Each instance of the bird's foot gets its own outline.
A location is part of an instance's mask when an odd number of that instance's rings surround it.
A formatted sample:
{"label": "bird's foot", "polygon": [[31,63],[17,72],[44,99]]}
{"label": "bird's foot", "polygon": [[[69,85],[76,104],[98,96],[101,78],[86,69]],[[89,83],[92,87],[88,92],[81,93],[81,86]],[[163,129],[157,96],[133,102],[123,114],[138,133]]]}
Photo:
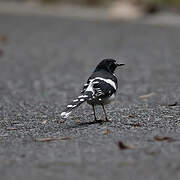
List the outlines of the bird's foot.
{"label": "bird's foot", "polygon": [[110,119],[106,118],[105,118],[104,122],[111,122],[112,124],[112,121]]}
{"label": "bird's foot", "polygon": [[92,122],[97,123],[103,123],[104,121],[100,119],[96,119]]}
{"label": "bird's foot", "polygon": [[100,123],[101,124],[107,122],[112,122],[112,121],[108,119],[102,120],[104,119],[98,119],[100,120],[95,119],[94,122],[95,123]]}

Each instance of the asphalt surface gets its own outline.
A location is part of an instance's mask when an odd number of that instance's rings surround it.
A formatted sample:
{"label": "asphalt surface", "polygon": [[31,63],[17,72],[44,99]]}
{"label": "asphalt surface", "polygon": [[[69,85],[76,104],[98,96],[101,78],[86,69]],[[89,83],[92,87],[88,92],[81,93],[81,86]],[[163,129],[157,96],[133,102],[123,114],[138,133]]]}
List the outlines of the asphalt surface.
{"label": "asphalt surface", "polygon": [[[74,20],[62,18],[10,16],[0,14],[0,21],[0,131],[0,174],[2,180],[25,180],[37,179],[42,180],[55,179],[85,179],[89,180],[100,179],[128,179],[141,180],[180,179],[180,173],[180,63],[180,28],[172,27],[144,25],[136,23]],[[116,100],[112,105],[107,106],[108,115],[113,123],[91,123],[93,119],[91,106],[84,104],[67,119],[64,123],[59,114],[71,99],[77,96],[84,82],[98,62],[105,57],[112,57],[127,65],[116,71],[119,81],[119,89]],[[69,137],[70,139],[42,142],[38,141],[48,137],[53,138]],[[103,118],[102,110],[97,108],[99,119]],[[118,145],[120,141],[130,149]]]}

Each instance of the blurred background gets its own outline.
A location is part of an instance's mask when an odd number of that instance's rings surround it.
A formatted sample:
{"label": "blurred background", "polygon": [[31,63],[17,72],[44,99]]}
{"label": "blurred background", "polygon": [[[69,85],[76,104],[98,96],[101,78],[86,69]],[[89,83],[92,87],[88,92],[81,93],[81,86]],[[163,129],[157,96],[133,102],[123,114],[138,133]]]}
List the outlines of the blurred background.
{"label": "blurred background", "polygon": [[[0,0],[0,12],[8,11],[22,13],[20,12],[31,13],[36,13],[52,15],[59,15],[80,17],[97,18],[103,18],[110,19],[114,18],[127,19],[135,19],[145,17],[148,15],[156,14],[160,13],[162,17],[162,12],[164,18],[168,14],[167,13],[171,12],[168,16],[169,17],[172,16],[170,19],[177,19],[174,15],[180,14],[180,0]],[[169,21],[168,17],[167,20]]]}

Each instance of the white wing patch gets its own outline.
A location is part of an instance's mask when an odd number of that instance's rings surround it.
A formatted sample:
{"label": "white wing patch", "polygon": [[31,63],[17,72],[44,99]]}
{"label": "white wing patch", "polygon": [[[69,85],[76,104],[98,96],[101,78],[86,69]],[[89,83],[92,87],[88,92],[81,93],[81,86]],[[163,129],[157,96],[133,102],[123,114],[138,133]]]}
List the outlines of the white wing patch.
{"label": "white wing patch", "polygon": [[91,91],[94,95],[93,85],[92,84],[92,80],[90,80],[90,82],[86,90],[87,91]]}
{"label": "white wing patch", "polygon": [[115,82],[110,79],[105,79],[101,77],[97,77],[95,78],[90,80],[90,82],[94,81],[96,82],[92,84],[94,84],[98,83],[94,80],[101,80],[109,84],[116,90],[117,88]]}
{"label": "white wing patch", "polygon": [[67,105],[68,109],[70,107],[74,108],[72,107],[76,107],[76,105]]}
{"label": "white wing patch", "polygon": [[[95,94],[95,90],[98,96],[99,96],[103,94],[100,88],[93,88],[94,83],[95,84],[98,84],[99,82],[95,80],[101,80],[112,86],[116,91],[117,88],[115,82],[114,82],[110,79],[105,79],[101,77],[97,77],[93,79],[91,79],[89,80],[89,84],[86,90],[84,91],[90,91],[94,94],[93,95]],[[86,97],[84,95],[80,96],[77,98]]]}

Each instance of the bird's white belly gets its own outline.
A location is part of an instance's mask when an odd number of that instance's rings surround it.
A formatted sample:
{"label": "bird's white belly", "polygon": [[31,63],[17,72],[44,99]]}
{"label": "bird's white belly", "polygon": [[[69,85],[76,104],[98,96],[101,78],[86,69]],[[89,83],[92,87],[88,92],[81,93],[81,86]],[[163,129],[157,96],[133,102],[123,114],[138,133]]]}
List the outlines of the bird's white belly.
{"label": "bird's white belly", "polygon": [[104,99],[104,104],[108,104],[112,102],[115,98],[115,94],[113,94],[109,97]]}

